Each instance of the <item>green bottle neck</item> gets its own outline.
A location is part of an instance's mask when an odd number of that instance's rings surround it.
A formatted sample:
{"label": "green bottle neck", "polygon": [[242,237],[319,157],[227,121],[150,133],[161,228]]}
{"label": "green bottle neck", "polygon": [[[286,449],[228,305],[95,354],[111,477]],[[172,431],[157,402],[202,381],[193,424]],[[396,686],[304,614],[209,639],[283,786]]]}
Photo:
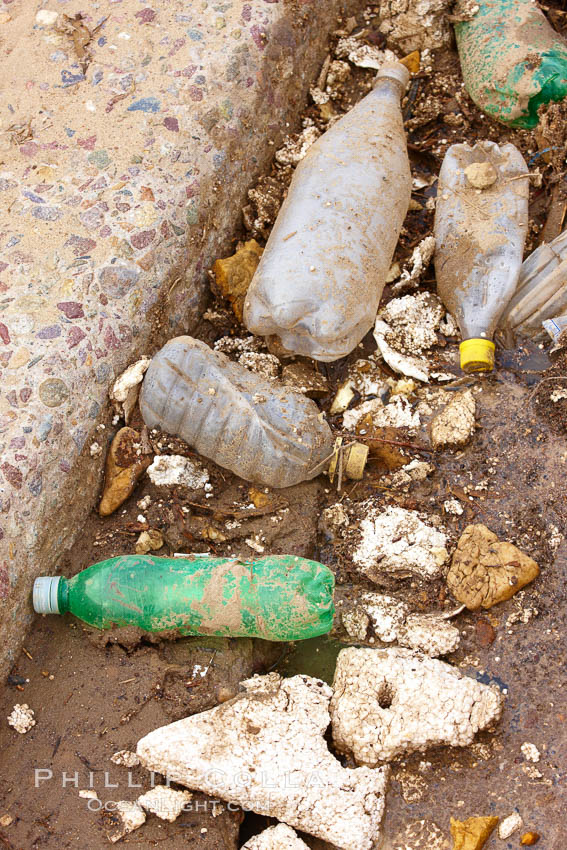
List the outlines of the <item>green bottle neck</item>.
{"label": "green bottle neck", "polygon": [[57,590],[57,603],[60,615],[69,611],[69,584],[67,579],[61,576]]}

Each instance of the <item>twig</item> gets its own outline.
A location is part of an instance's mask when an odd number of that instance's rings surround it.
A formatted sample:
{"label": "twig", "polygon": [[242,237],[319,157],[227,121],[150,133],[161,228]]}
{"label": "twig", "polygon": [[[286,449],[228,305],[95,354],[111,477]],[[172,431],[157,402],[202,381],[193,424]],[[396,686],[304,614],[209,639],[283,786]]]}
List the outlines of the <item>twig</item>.
{"label": "twig", "polygon": [[418,451],[431,454],[435,454],[433,450],[417,444],[409,442],[399,441],[367,435],[357,435],[357,439],[363,441],[377,442],[394,445],[402,447],[411,448]]}

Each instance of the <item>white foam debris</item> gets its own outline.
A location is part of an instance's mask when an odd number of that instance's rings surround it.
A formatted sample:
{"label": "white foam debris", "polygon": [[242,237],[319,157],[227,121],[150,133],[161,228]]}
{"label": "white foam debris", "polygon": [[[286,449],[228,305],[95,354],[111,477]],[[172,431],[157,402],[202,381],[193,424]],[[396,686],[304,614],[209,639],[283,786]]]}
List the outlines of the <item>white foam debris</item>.
{"label": "white foam debris", "polygon": [[520,748],[523,755],[526,760],[537,764],[540,760],[541,755],[537,747],[532,743],[528,742],[524,742]]}
{"label": "white foam debris", "polygon": [[140,805],[135,801],[122,800],[115,803],[115,814],[120,822],[116,829],[109,835],[109,840],[113,843],[115,843],[144,824],[146,820],[146,816]]}
{"label": "white foam debris", "polygon": [[298,837],[295,831],[285,824],[280,823],[273,827],[268,828],[258,835],[254,836],[242,846],[241,850],[309,850],[308,846]]}
{"label": "white foam debris", "polygon": [[15,704],[11,713],[7,719],[10,726],[15,729],[18,733],[23,734],[27,733],[36,723],[34,716],[34,711],[30,708],[28,704]]}
{"label": "white foam debris", "polygon": [[430,424],[430,433],[432,446],[436,450],[448,447],[457,447],[464,446],[470,439],[474,433],[475,429],[476,402],[472,390],[468,389],[456,394],[454,398],[433,418]]}
{"label": "white foam debris", "polygon": [[360,523],[361,539],[352,556],[353,561],[367,577],[374,581],[378,580],[386,574],[396,574],[402,576],[414,575],[424,579],[434,578],[440,575],[442,567],[449,558],[447,536],[442,528],[436,528],[423,521],[418,512],[392,506],[383,509],[370,499],[360,505],[364,517]]}
{"label": "white foam debris", "polygon": [[139,797],[137,801],[139,805],[159,818],[166,821],[173,822],[181,813],[192,798],[191,792],[187,791],[178,791],[164,785],[156,785]]}
{"label": "white foam debris", "polygon": [[449,842],[444,832],[432,821],[421,819],[423,820],[413,821],[405,825],[395,837],[392,844],[392,850],[449,850]]}
{"label": "white foam debris", "polygon": [[475,734],[498,720],[503,709],[503,697],[497,690],[468,677],[444,662],[421,655],[408,649],[396,648],[379,649],[349,648],[339,652],[333,685],[331,708],[333,742],[340,752],[352,754],[357,763],[373,766],[409,752],[420,751],[437,745],[464,746],[472,743]]}
{"label": "white foam debris", "polygon": [[382,477],[382,481],[388,486],[395,489],[407,487],[414,483],[424,481],[431,474],[435,471],[434,465],[427,462],[415,459],[389,476]]}
{"label": "white foam debris", "polygon": [[515,832],[519,830],[523,825],[523,820],[518,812],[514,812],[501,821],[498,828],[498,835],[501,840],[505,840],[511,836]]}
{"label": "white foam debris", "polygon": [[35,20],[36,24],[40,26],[51,27],[57,20],[59,16],[58,12],[54,10],[46,9],[41,9],[36,13]]}
{"label": "white foam debris", "polygon": [[303,159],[312,145],[318,138],[321,134],[319,130],[310,119],[306,119],[307,124],[296,139],[292,136],[287,137],[282,147],[275,154],[275,158],[278,163],[282,165],[296,165]]}
{"label": "white foam debris", "polygon": [[268,815],[335,845],[342,850],[369,850],[379,838],[388,770],[375,771],[368,768],[345,769],[330,752],[324,737],[329,721],[329,704],[332,691],[323,681],[306,676],[296,676],[284,679],[275,673],[243,681],[244,692],[229,702],[155,730],[138,742],[137,753],[146,768],[167,776],[171,780],[261,814]]}
{"label": "white foam debris", "polygon": [[157,486],[184,486],[195,490],[203,488],[209,481],[209,473],[200,463],[179,455],[168,455],[164,454],[156,456],[147,470],[148,475],[153,484]]}
{"label": "white foam debris", "polygon": [[271,380],[278,377],[280,369],[280,362],[276,356],[268,353],[245,351],[239,355],[238,362],[244,367]]}
{"label": "white foam debris", "polygon": [[443,507],[445,513],[454,515],[458,516],[463,515],[464,509],[461,503],[458,499],[454,498],[452,499],[444,500]]}
{"label": "white foam debris", "polygon": [[379,70],[385,62],[389,62],[396,61],[397,57],[391,50],[384,50],[374,45],[366,44],[361,44],[359,39],[356,35],[347,37],[340,38],[335,49],[335,55],[340,59],[347,59],[358,67],[374,69]]}
{"label": "white foam debris", "polygon": [[390,346],[386,340],[386,335],[389,329],[385,322],[377,318],[375,325],[373,335],[378,347],[378,349],[385,362],[396,372],[415,379],[422,382],[428,382],[430,373],[429,363],[424,359],[400,353]]}
{"label": "white foam debris", "polygon": [[141,383],[145,373],[151,361],[150,357],[143,357],[129,366],[115,381],[109,393],[109,396],[117,413],[125,418],[127,424],[137,400]]}
{"label": "white foam debris", "polygon": [[435,249],[435,236],[427,236],[415,247],[409,260],[401,273],[400,279],[392,286],[392,293],[396,295],[405,290],[417,288],[422,277],[431,262]]}
{"label": "white foam debris", "polygon": [[98,800],[98,795],[96,790],[91,788],[92,789],[85,789],[79,790],[78,795],[80,798]]}
{"label": "white foam debris", "polygon": [[389,328],[385,333],[386,341],[398,351],[402,353],[417,355],[421,354],[437,342],[437,331],[445,313],[445,309],[437,296],[428,292],[422,292],[416,295],[409,295],[392,299],[384,308],[380,310],[378,316]]}
{"label": "white foam debris", "polygon": [[550,398],[551,402],[555,403],[564,399],[567,399],[567,389],[556,389],[551,393]]}
{"label": "white foam debris", "polygon": [[342,622],[350,637],[363,641],[367,635],[368,626],[371,624],[376,637],[383,643],[396,643],[401,646],[419,650],[432,657],[446,655],[456,650],[460,641],[460,632],[443,615],[433,614],[413,614],[406,603],[388,595],[369,592],[361,594],[352,610],[342,613]]}
{"label": "white foam debris", "polygon": [[140,761],[136,753],[126,750],[121,750],[116,752],[110,757],[110,761],[117,765],[131,768],[140,764]]}
{"label": "white foam debris", "polygon": [[420,424],[420,417],[418,412],[413,410],[411,405],[406,396],[395,396],[386,406],[379,398],[371,399],[352,409],[346,411],[343,415],[343,427],[347,430],[352,430],[366,415],[371,414],[372,422],[375,427],[390,427],[416,429]]}

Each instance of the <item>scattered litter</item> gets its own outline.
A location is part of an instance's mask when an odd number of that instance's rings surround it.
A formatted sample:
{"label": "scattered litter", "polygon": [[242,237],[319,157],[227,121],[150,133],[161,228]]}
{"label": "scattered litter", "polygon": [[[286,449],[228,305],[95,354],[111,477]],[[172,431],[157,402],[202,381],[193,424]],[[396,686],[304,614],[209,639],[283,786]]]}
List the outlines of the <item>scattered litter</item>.
{"label": "scattered litter", "polygon": [[434,345],[438,341],[437,332],[441,321],[445,314],[445,309],[437,296],[428,292],[422,292],[416,295],[408,295],[393,299],[379,312],[378,317],[389,327],[384,333],[387,342],[398,351],[407,354],[420,354]]}
{"label": "scattered litter", "polygon": [[109,834],[109,840],[114,844],[130,833],[142,826],[146,820],[146,816],[142,808],[136,801],[116,801],[115,806],[114,813],[120,822],[116,829]]}
{"label": "scattered litter", "polygon": [[475,610],[481,607],[488,608],[509,598],[539,575],[539,567],[535,561],[509,542],[499,542],[497,535],[481,524],[467,526],[458,542],[447,577],[447,585],[455,598],[470,610]]}
{"label": "scattered litter", "polygon": [[298,837],[295,831],[285,824],[281,823],[273,827],[268,828],[258,835],[254,836],[242,846],[241,850],[309,850],[307,845]]}
{"label": "scattered litter", "polygon": [[242,322],[244,302],[246,294],[263,252],[263,248],[253,238],[243,244],[234,255],[225,259],[216,260],[213,266],[216,284],[222,295],[230,301],[233,310],[239,322]]}
{"label": "scattered litter", "polygon": [[275,152],[275,159],[281,165],[297,165],[306,155],[309,149],[321,134],[317,127],[307,118],[308,123],[296,138],[291,137],[287,137],[284,146]]}
{"label": "scattered litter", "polygon": [[435,471],[434,465],[427,462],[414,459],[392,475],[383,477],[382,482],[387,486],[393,489],[406,488],[415,483],[425,481],[427,477]]}
{"label": "scattered litter", "polygon": [[277,357],[270,353],[250,352],[245,351],[238,356],[238,361],[243,367],[264,377],[269,380],[278,378],[281,366],[280,362]]}
{"label": "scattered litter", "polygon": [[517,831],[523,826],[523,822],[522,818],[518,812],[514,812],[501,821],[498,828],[498,835],[501,840],[507,840],[513,833]]}
{"label": "scattered litter", "polygon": [[34,711],[30,708],[28,704],[15,704],[11,713],[8,717],[8,724],[20,734],[26,734],[36,723],[34,716]]}
{"label": "scattered litter", "polygon": [[521,751],[525,759],[533,763],[539,763],[541,755],[537,747],[533,743],[525,742],[521,746]]}
{"label": "scattered litter", "polygon": [[388,43],[396,46],[405,53],[412,51],[420,50],[425,53],[432,49],[447,47],[451,44],[452,35],[447,13],[452,5],[448,0],[421,0],[417,3],[412,0],[389,0],[377,6],[377,11],[380,22],[380,31],[387,36]]}
{"label": "scattered litter", "polygon": [[466,746],[472,742],[476,733],[499,720],[503,707],[503,698],[498,691],[464,675],[446,663],[402,648],[375,649],[349,648],[339,652],[333,685],[331,712],[333,742],[340,752],[352,754],[357,763],[373,766],[405,753],[424,750],[437,745]]}
{"label": "scattered litter", "polygon": [[370,414],[374,428],[386,427],[416,429],[420,426],[420,417],[418,412],[412,410],[411,404],[405,396],[396,396],[386,405],[379,399],[372,399],[363,403],[355,408],[346,411],[343,415],[343,428],[349,431],[354,429],[360,421]]}
{"label": "scattered litter", "polygon": [[[379,837],[388,769],[344,769],[330,752],[324,734],[329,724],[329,702],[333,691],[319,680],[304,675],[283,679],[275,673],[243,681],[244,692],[231,701],[153,731],[138,743],[137,752],[146,767],[188,787],[277,819],[346,850],[369,850]],[[319,785],[313,782],[313,777],[324,777],[324,795]]]}
{"label": "scattered litter", "polygon": [[429,363],[424,359],[418,358],[411,355],[405,355],[395,350],[387,342],[385,337],[389,330],[389,326],[379,318],[376,321],[373,334],[379,351],[384,360],[394,371],[416,379],[422,382],[428,382],[430,373]]}
{"label": "scattered litter", "polygon": [[380,581],[385,575],[392,574],[402,577],[412,575],[425,579],[435,578],[441,574],[441,569],[450,556],[447,550],[448,540],[443,528],[435,528],[425,522],[418,512],[398,507],[390,506],[384,509],[371,499],[359,504],[363,518],[360,523],[361,539],[352,556],[353,561],[367,577],[374,581]]}
{"label": "scattered litter", "polygon": [[454,498],[452,499],[444,500],[443,507],[445,513],[457,516],[463,515],[464,509],[461,503],[458,499]]}
{"label": "scattered litter", "polygon": [[490,816],[488,817],[471,817],[462,822],[451,818],[451,835],[454,841],[453,850],[481,850],[498,824],[499,817]]}
{"label": "scattered litter", "polygon": [[110,757],[110,761],[117,765],[131,768],[140,764],[140,761],[136,753],[126,750],[119,750]]}
{"label": "scattered litter", "polygon": [[204,487],[209,481],[209,471],[197,461],[178,455],[157,455],[148,469],[148,475],[153,484],[160,487],[183,486],[193,490],[198,490]]}
{"label": "scattered litter", "polygon": [[358,67],[372,69],[378,71],[385,62],[395,62],[397,58],[393,51],[381,49],[374,45],[368,44],[361,44],[356,35],[339,39],[335,51],[336,57],[347,59]]}
{"label": "scattered litter", "polygon": [[187,804],[192,798],[191,792],[174,790],[168,786],[162,785],[156,785],[139,797],[137,801],[139,805],[159,818],[171,822],[175,821],[184,809]]}
{"label": "scattered litter", "polygon": [[151,361],[150,357],[143,357],[130,366],[117,378],[109,392],[109,396],[116,413],[124,418],[127,425],[130,420],[132,412],[136,404],[141,383],[144,375]]}
{"label": "scattered litter", "polygon": [[136,554],[143,555],[151,551],[159,550],[164,544],[163,538],[161,532],[157,529],[150,529],[146,531],[142,531],[136,542],[135,549]]}
{"label": "scattered litter", "polygon": [[98,508],[100,516],[107,516],[113,513],[132,493],[140,477],[151,462],[151,457],[142,453],[141,444],[141,435],[136,431],[128,427],[124,427],[119,430],[112,441],[106,458],[104,487],[102,497]]}
{"label": "scattered litter", "polygon": [[476,402],[471,390],[467,389],[456,394],[442,410],[434,416],[430,424],[430,434],[432,446],[435,450],[451,447],[462,447],[470,440],[475,430],[475,424]]}
{"label": "scattered litter", "polygon": [[[401,273],[401,277],[392,287],[392,294],[397,295],[406,290],[414,289],[418,287],[420,281],[432,260],[435,248],[435,238],[432,236],[427,236],[415,247],[408,262]],[[394,279],[395,281],[400,273],[398,265],[398,274]],[[429,293],[423,293],[424,296]]]}

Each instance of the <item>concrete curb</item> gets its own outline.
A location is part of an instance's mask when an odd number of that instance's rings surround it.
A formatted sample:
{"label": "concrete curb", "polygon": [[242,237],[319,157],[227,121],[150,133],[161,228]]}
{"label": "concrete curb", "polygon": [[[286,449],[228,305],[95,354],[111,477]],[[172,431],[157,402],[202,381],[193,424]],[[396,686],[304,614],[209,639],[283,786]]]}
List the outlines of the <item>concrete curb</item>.
{"label": "concrete curb", "polygon": [[[17,0],[3,11],[3,44],[10,46],[0,61],[0,74],[8,83],[8,105],[2,117],[0,181],[3,241],[0,270],[0,673],[8,671],[31,619],[31,583],[38,574],[56,574],[59,556],[69,548],[98,495],[106,445],[97,426],[111,421],[106,392],[115,375],[141,354],[150,354],[169,337],[192,330],[206,292],[206,271],[234,233],[247,190],[266,168],[282,136],[294,121],[318,70],[340,6],[339,0],[255,0],[218,4],[172,0],[153,9],[136,0],[101,0],[88,14],[77,0],[66,3],[65,14]],[[91,457],[90,446],[95,440],[104,447],[100,457]]]}

